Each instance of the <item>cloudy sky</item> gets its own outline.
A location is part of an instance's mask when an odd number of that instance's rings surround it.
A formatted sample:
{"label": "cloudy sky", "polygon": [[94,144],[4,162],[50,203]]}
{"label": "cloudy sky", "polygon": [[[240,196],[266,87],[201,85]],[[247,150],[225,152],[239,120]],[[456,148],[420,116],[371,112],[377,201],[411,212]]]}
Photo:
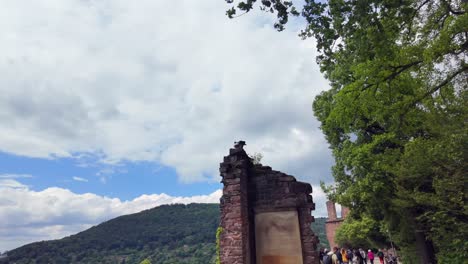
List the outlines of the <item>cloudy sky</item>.
{"label": "cloudy sky", "polygon": [[294,21],[285,32],[278,33],[272,27],[272,18],[258,12],[231,20],[225,17],[226,3],[220,0],[187,1],[125,0],[4,0],[0,9],[0,178],[0,251],[9,250],[32,241],[60,238],[119,215],[136,212],[162,204],[180,202],[218,202],[220,193],[218,166],[235,140],[247,140],[246,150],[250,153],[261,152],[264,156],[262,162],[312,184],[317,207],[316,216],[325,216],[324,196],[317,184],[321,181],[330,181],[332,158],[311,107],[314,96],[328,88],[315,63],[316,54],[313,40],[302,41],[297,35],[301,21]]}

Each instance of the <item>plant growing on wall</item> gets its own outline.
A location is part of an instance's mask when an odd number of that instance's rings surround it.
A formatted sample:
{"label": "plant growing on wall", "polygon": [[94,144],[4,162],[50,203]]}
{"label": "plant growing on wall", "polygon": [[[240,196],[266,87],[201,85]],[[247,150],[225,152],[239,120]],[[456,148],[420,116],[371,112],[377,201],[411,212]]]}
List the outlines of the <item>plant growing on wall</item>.
{"label": "plant growing on wall", "polygon": [[218,227],[216,231],[216,264],[220,264],[220,238],[222,231],[223,233],[223,229],[222,227]]}

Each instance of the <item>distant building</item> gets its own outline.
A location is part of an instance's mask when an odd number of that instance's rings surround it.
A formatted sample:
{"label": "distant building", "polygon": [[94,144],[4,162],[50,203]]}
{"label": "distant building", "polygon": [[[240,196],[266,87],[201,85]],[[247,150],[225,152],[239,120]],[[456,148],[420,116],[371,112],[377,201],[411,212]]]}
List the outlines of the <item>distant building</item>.
{"label": "distant building", "polygon": [[341,217],[338,218],[337,216],[335,203],[332,201],[328,201],[326,202],[327,208],[328,218],[326,222],[326,233],[331,249],[336,246],[338,246],[335,241],[335,237],[336,231],[338,228],[342,223],[348,214],[350,209],[346,207],[342,207],[341,213]]}

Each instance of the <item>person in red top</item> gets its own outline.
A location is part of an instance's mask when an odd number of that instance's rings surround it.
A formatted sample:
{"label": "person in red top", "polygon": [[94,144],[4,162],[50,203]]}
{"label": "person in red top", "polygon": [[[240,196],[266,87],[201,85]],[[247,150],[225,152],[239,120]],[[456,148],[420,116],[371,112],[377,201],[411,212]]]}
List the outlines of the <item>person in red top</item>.
{"label": "person in red top", "polygon": [[369,249],[367,255],[369,260],[371,264],[374,264],[374,255],[372,251],[370,250],[372,249]]}
{"label": "person in red top", "polygon": [[379,250],[377,253],[377,255],[380,261],[380,264],[384,264],[384,254],[382,250]]}

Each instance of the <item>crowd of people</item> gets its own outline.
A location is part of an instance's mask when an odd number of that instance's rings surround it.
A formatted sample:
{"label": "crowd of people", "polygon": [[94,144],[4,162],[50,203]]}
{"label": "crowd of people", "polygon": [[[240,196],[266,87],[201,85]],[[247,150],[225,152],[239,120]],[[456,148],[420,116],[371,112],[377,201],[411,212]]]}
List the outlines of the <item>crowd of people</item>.
{"label": "crowd of people", "polygon": [[385,254],[383,250],[379,250],[375,253],[370,248],[367,252],[361,248],[357,249],[351,249],[334,247],[333,250],[323,249],[320,252],[320,258],[321,264],[365,264],[369,263],[374,264],[397,264],[397,258],[390,253]]}

